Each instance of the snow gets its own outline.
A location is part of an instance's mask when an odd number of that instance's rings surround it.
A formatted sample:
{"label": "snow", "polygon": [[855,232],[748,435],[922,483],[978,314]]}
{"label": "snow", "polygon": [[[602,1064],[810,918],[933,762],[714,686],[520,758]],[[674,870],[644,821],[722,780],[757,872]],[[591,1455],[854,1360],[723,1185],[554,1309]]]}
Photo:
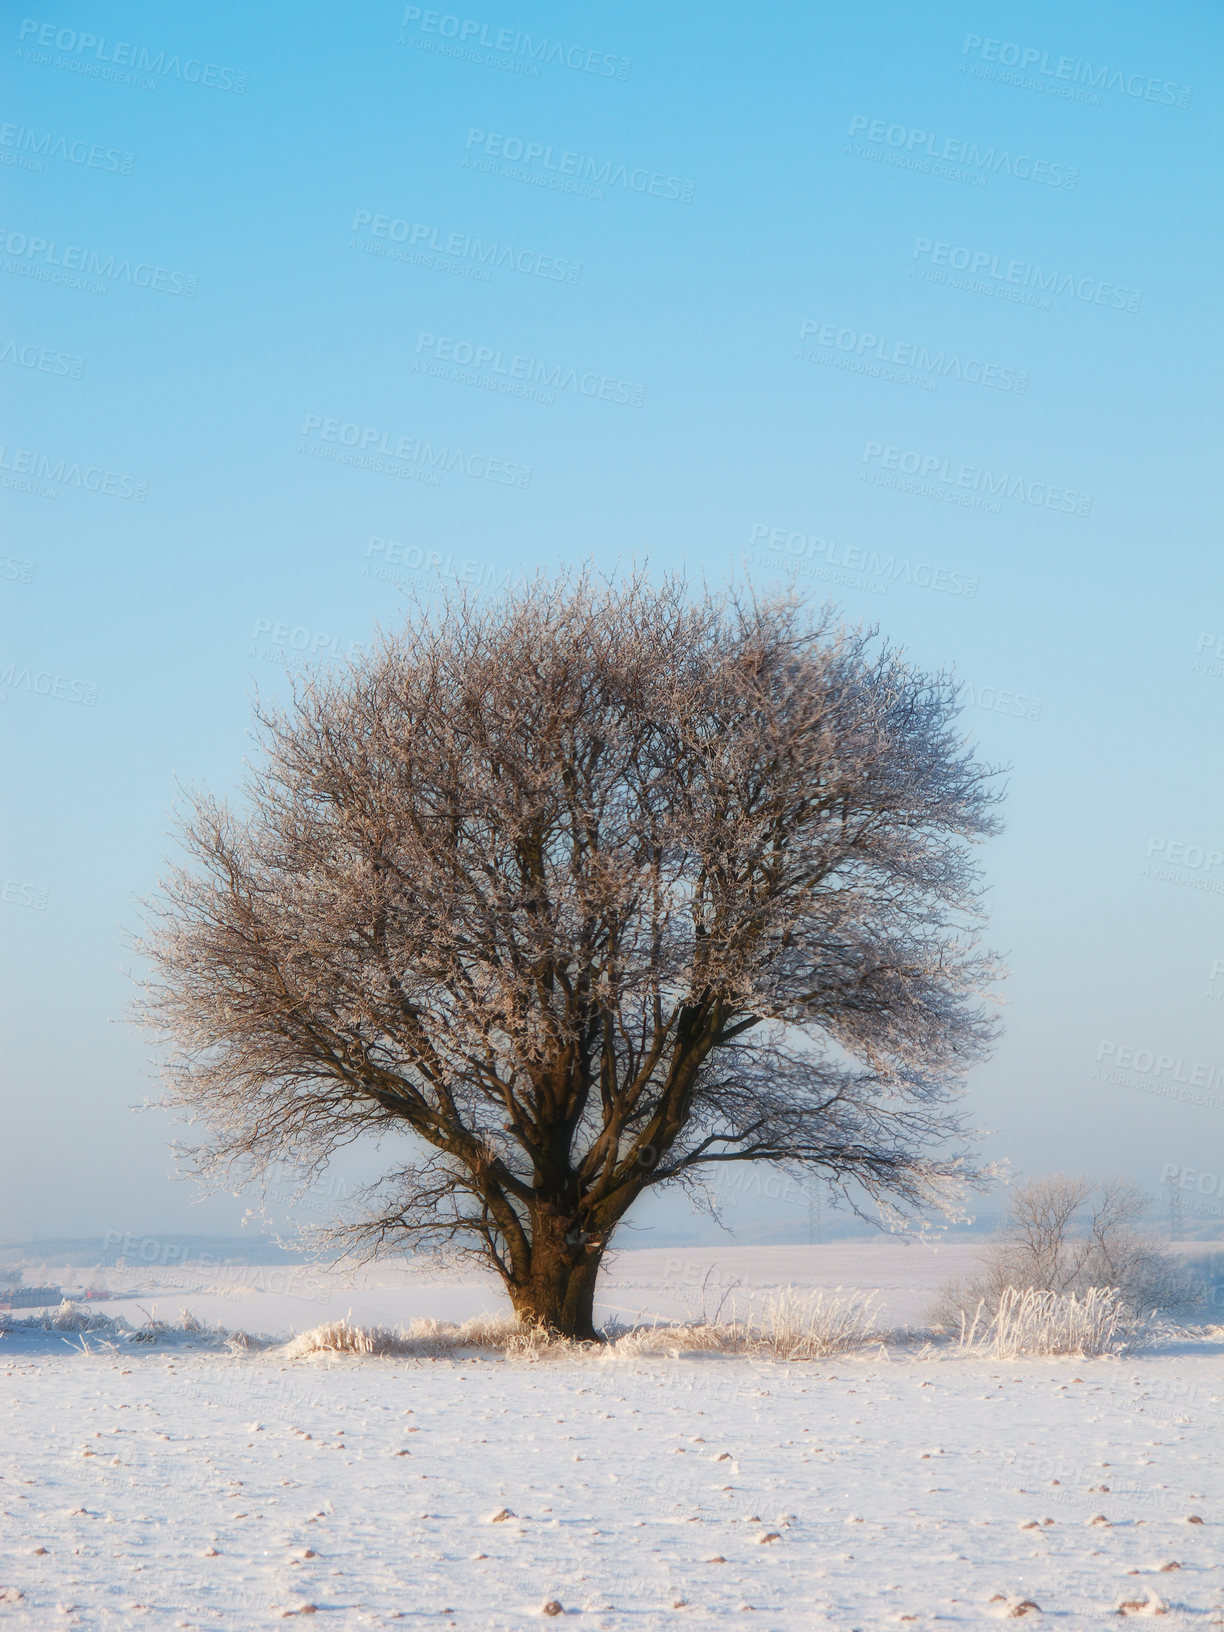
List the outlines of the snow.
{"label": "snow", "polygon": [[[881,1319],[893,1326],[921,1323],[938,1287],[971,1271],[982,1251],[982,1242],[922,1243],[865,1241],[809,1246],[632,1249],[612,1255],[602,1280],[597,1319],[623,1322],[686,1319],[713,1312],[726,1293],[725,1317],[734,1309],[748,1315],[757,1300],[788,1285],[802,1290],[858,1288],[877,1294]],[[95,1307],[140,1325],[150,1314],[171,1319],[185,1303],[201,1321],[256,1331],[293,1332],[346,1316],[359,1324],[393,1326],[420,1317],[457,1321],[505,1310],[504,1294],[494,1278],[385,1263],[339,1276],[312,1265],[136,1265],[104,1271],[113,1297]],[[97,1277],[92,1267],[46,1274],[66,1290],[85,1290]]]}
{"label": "snow", "polygon": [[[1101,1627],[1121,1603],[1170,1627],[1224,1624],[1219,1436],[1224,1408],[1221,1343],[1212,1335],[1116,1360],[981,1361],[897,1344],[829,1362],[782,1364],[705,1354],[634,1358],[593,1353],[528,1361],[474,1355],[438,1360],[319,1356],[291,1362],[277,1348],[240,1354],[21,1334],[0,1339],[0,1628],[260,1628],[313,1612],[320,1628],[384,1627],[404,1621],[502,1632],[564,1617],[595,1629],[748,1626],[785,1632],[934,1624],[974,1627],[1013,1617],[1072,1629]],[[183,1298],[198,1316],[287,1333],[345,1313],[391,1324],[423,1313],[456,1318],[499,1307],[484,1284],[406,1278],[382,1269],[346,1286],[311,1270],[292,1292],[251,1286]],[[878,1288],[895,1322],[920,1319],[924,1295],[964,1266],[891,1243],[726,1250],[706,1286],[707,1307],[737,1278],[741,1300],[777,1284]],[[609,1303],[664,1316],[697,1314],[711,1253],[682,1249],[622,1254],[606,1289]]]}

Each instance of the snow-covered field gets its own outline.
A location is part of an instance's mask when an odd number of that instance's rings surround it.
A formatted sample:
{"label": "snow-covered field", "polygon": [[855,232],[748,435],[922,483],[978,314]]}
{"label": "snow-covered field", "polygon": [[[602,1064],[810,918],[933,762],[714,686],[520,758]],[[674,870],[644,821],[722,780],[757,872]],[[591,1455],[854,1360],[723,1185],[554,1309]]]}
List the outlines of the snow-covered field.
{"label": "snow-covered field", "polygon": [[[933,1243],[872,1240],[812,1246],[723,1246],[716,1248],[642,1249],[611,1254],[602,1281],[598,1320],[688,1319],[713,1313],[725,1295],[724,1315],[733,1305],[746,1315],[758,1298],[782,1287],[832,1290],[845,1286],[878,1293],[881,1319],[892,1326],[922,1322],[936,1289],[970,1269],[982,1250],[980,1242]],[[248,1330],[287,1334],[350,1313],[357,1322],[393,1325],[421,1317],[459,1321],[505,1309],[504,1293],[492,1277],[423,1272],[388,1262],[340,1275],[315,1266],[287,1263],[214,1267],[193,1263],[143,1263],[136,1259],[125,1268],[103,1270],[101,1278],[114,1297],[101,1307],[138,1324],[150,1313],[172,1319],[185,1304],[202,1320]],[[93,1269],[33,1268],[26,1273],[26,1282],[47,1280],[69,1291],[81,1291],[99,1278]]]}
{"label": "snow-covered field", "polygon": [[[259,1628],[313,1608],[319,1627],[383,1627],[401,1621],[504,1630],[540,1624],[547,1603],[590,1628],[744,1626],[790,1632],[932,1624],[975,1626],[1015,1615],[1068,1630],[1114,1624],[1120,1603],[1174,1626],[1224,1625],[1223,1343],[1211,1336],[1120,1359],[984,1361],[897,1345],[819,1363],[780,1363],[699,1354],[632,1358],[598,1353],[533,1361],[471,1356],[435,1360],[329,1357],[292,1361],[274,1349],[240,1355],[43,1335],[0,1338],[0,1628]],[[880,1289],[890,1325],[919,1321],[932,1291],[973,1253],[853,1242],[830,1247],[652,1251],[622,1254],[607,1284],[608,1311],[683,1319],[713,1309],[731,1282],[742,1313],[762,1288],[786,1284]],[[183,1303],[203,1319],[286,1335],[352,1309],[354,1320],[392,1323],[425,1314],[454,1319],[499,1307],[491,1287],[374,1271],[350,1284],[292,1266],[272,1269],[124,1271],[141,1285],[139,1305],[171,1318]],[[102,1305],[141,1321],[136,1301]]]}

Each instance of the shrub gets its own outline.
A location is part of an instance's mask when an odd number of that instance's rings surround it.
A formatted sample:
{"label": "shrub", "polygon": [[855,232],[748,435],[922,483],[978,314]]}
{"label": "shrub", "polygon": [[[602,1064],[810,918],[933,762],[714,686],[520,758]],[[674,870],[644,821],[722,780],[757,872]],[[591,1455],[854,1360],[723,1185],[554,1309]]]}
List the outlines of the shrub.
{"label": "shrub", "polygon": [[1089,1291],[1117,1290],[1119,1309],[1131,1317],[1183,1313],[1202,1303],[1203,1283],[1162,1246],[1135,1226],[1148,1205],[1142,1191],[1118,1178],[1095,1183],[1083,1177],[1058,1174],[1029,1181],[1013,1194],[1005,1224],[981,1261],[981,1272],[966,1282],[946,1285],[930,1314],[936,1329],[955,1331],[964,1317],[973,1318],[980,1304],[992,1319],[1007,1292],[1030,1290],[1084,1298]]}

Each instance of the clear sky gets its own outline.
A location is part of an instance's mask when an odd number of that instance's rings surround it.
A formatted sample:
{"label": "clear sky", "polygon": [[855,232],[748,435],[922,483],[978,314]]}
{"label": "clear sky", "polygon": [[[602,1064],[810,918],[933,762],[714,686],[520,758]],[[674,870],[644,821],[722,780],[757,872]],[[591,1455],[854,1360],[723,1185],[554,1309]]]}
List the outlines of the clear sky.
{"label": "clear sky", "polygon": [[146,1041],[128,1025],[125,933],[161,868],[176,777],[227,790],[241,773],[252,687],[276,694],[305,651],[342,654],[403,614],[403,588],[452,574],[495,587],[538,564],[643,557],[708,578],[797,579],[966,683],[966,725],[987,757],[1011,763],[1007,834],[987,848],[995,941],[1012,966],[1004,1043],[971,1080],[969,1111],[1019,1169],[1123,1169],[1155,1195],[1193,1169],[1185,1205],[1224,1210],[1224,807],[1221,797],[1224,601],[1215,500],[1219,465],[1219,8],[1208,4],[977,5],[632,3],[617,7],[472,0],[472,14],[399,6],[63,4],[0,23],[5,90],[0,135],[4,545],[0,545],[4,1063],[0,1237],[233,1227],[244,1203],[207,1201],[172,1178],[165,1117],[128,1111],[154,1089]]}

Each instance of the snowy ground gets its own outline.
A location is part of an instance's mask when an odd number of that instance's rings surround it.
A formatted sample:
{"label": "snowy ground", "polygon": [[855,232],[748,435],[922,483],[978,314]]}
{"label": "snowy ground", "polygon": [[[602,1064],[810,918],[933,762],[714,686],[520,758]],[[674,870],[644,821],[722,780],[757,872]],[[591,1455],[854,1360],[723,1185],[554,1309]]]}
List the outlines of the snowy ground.
{"label": "snowy ground", "polygon": [[[185,1305],[201,1320],[256,1332],[289,1333],[348,1315],[359,1323],[394,1325],[422,1316],[457,1321],[506,1309],[504,1294],[493,1278],[416,1270],[386,1263],[344,1274],[298,1264],[215,1266],[134,1261],[125,1268],[96,1271],[30,1267],[26,1282],[44,1281],[78,1292],[100,1279],[114,1296],[99,1307],[139,1325],[151,1314],[172,1320]],[[755,1302],[782,1287],[867,1290],[877,1298],[881,1321],[890,1326],[921,1323],[939,1286],[972,1270],[983,1244],[964,1241],[929,1245],[876,1240],[811,1246],[736,1246],[626,1251],[610,1256],[602,1281],[598,1319],[627,1322],[697,1318],[722,1310],[749,1315]]]}
{"label": "snowy ground", "polygon": [[[273,1350],[241,1356],[127,1346],[83,1352],[54,1336],[0,1338],[0,1628],[262,1628],[313,1604],[321,1628],[383,1627],[402,1621],[494,1631],[538,1625],[545,1602],[558,1601],[573,1624],[626,1632],[658,1627],[749,1626],[788,1632],[914,1625],[981,1626],[1031,1600],[1028,1622],[1079,1630],[1111,1623],[1118,1603],[1168,1605],[1165,1627],[1224,1625],[1224,1472],[1218,1450],[1224,1418],[1224,1346],[1210,1339],[1119,1360],[981,1362],[898,1349],[818,1364],[765,1363],[725,1357],[290,1361]],[[848,1244],[834,1248],[730,1249],[706,1288],[707,1308],[735,1278],[741,1301],[769,1283],[884,1287],[893,1321],[917,1320],[928,1291],[963,1265],[923,1267],[916,1249]],[[309,1326],[351,1306],[358,1320],[465,1315],[497,1306],[483,1288],[450,1283],[451,1308],[423,1298],[393,1308],[394,1284],[254,1286],[242,1291],[157,1298],[163,1316],[185,1302],[200,1315],[267,1331]],[[609,1286],[609,1303],[665,1315],[699,1313],[708,1252],[625,1253]]]}

